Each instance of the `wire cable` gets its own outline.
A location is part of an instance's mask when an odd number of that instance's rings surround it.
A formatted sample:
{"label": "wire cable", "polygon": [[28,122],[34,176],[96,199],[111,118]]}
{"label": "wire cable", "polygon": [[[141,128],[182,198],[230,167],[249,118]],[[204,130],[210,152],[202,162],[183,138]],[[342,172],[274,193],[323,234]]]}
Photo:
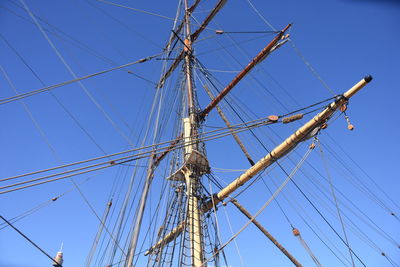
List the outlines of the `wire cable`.
{"label": "wire cable", "polygon": [[337,198],[333,185],[331,176],[328,167],[327,162],[324,155],[320,141],[317,137],[316,139],[317,143],[320,150],[321,157],[324,163],[325,168],[331,191],[332,196],[334,200],[335,205],[337,212],[341,225],[344,236],[346,242],[346,246],[348,247],[350,257],[353,267],[355,266],[353,256],[351,252],[349,243],[347,235],[344,224],[343,218],[342,218]]}
{"label": "wire cable", "polygon": [[[146,151],[112,160],[108,160],[104,162],[97,163],[92,165],[78,168],[73,170],[69,170],[61,173],[48,176],[44,176],[47,178],[57,175],[68,173],[102,165],[107,164],[113,165],[125,163],[130,161],[124,161],[134,157],[146,155],[148,156],[151,154],[156,153],[168,148],[170,145],[161,147],[158,145],[164,145],[172,141],[167,141],[156,144],[141,147],[111,154],[77,162],[62,165],[42,170],[32,172],[15,176],[0,179],[0,182],[20,178],[25,176],[32,175],[55,170],[62,168],[69,167],[90,162],[99,160],[107,158],[140,150],[152,148],[151,150]],[[193,144],[200,141],[208,141],[219,138],[224,137],[230,134],[230,130],[225,128],[221,128],[219,129],[203,133],[191,142],[186,142],[186,144],[181,144],[174,147],[173,149],[177,149],[182,148],[188,145]],[[239,126],[232,126],[235,130],[235,132],[241,132],[255,127],[259,127],[265,125],[272,124],[268,121],[269,120],[262,119],[258,120],[254,123],[243,126],[243,124],[239,124]],[[186,138],[181,137],[176,139],[176,140],[180,141]],[[122,160],[125,162],[116,162]],[[210,134],[211,132],[212,134],[207,136],[206,134]],[[157,148],[153,148],[154,146],[158,146]]]}
{"label": "wire cable", "polygon": [[[165,53],[160,53],[155,55],[144,58],[125,64],[105,70],[101,71],[95,73],[80,77],[77,77],[71,80],[49,86],[28,92],[16,95],[11,97],[0,99],[0,105],[4,104],[24,98],[32,96],[41,93],[57,88],[76,82],[79,82],[85,79],[91,78],[96,76],[110,72],[116,70],[124,68],[135,64],[142,63],[146,61],[164,54]],[[0,33],[0,37],[4,39],[4,38]]]}
{"label": "wire cable", "polygon": [[54,259],[47,253],[34,242],[23,233],[7,220],[2,216],[0,214],[0,218],[5,222],[19,234],[35,247],[47,257],[58,266],[62,267],[63,266]]}
{"label": "wire cable", "polygon": [[[264,204],[252,217],[240,230],[221,246],[218,250],[219,251],[225,247],[232,241],[242,232],[246,229],[248,225],[250,225],[255,218],[270,204],[283,189],[287,184],[290,180],[291,181],[294,175],[302,165],[305,161],[312,151],[312,149],[308,149],[302,158],[297,165],[287,177],[285,180],[274,193]],[[217,252],[213,254],[213,256],[209,258],[204,262],[202,266],[208,262],[209,260],[215,256]]]}

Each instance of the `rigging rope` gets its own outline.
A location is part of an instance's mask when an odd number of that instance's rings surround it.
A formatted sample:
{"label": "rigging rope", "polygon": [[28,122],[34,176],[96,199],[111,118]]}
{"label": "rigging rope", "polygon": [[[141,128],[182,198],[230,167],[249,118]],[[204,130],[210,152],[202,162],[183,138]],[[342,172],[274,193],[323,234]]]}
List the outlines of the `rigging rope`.
{"label": "rigging rope", "polygon": [[[49,93],[65,112],[84,133],[91,140],[95,146],[99,148],[99,150],[105,154],[107,154],[103,148],[97,143],[93,137],[83,126],[73,114],[67,108],[55,94],[50,90]],[[22,56],[8,41],[0,32],[0,36],[7,45],[17,56],[22,62],[42,85],[43,86],[45,86],[45,83],[43,81],[27,62]]]}
{"label": "rigging rope", "polygon": [[[338,237],[342,242],[343,243],[346,245],[346,243],[345,241],[334,228],[318,209],[315,205],[310,199],[297,184],[293,181],[292,181],[295,186],[306,199],[310,204],[317,212],[321,217]],[[353,254],[359,261],[363,266],[367,266],[365,264],[354,251],[350,248],[349,249]]]}
{"label": "rigging rope", "polygon": [[[362,232],[361,233],[361,229],[359,229],[359,225],[353,222],[351,218],[344,213],[343,214],[350,223],[348,226],[349,230],[350,230],[356,235],[360,238],[360,240],[364,242],[372,248],[376,250],[379,254],[383,253],[382,249],[380,249],[378,245],[373,241],[372,241],[370,237]],[[312,180],[310,180],[312,183],[320,192],[327,200],[331,201],[332,205],[334,205],[334,201],[331,200],[331,197],[324,193],[321,189],[325,189],[327,191],[330,189],[326,189],[324,187],[319,181],[319,179],[316,179],[318,184],[319,185],[315,184]],[[365,223],[379,234],[382,236],[383,235],[379,232],[369,224],[364,221],[359,215],[350,210],[354,215]],[[328,207],[327,208],[328,210],[332,215],[337,217],[337,215],[333,210]],[[321,199],[320,199],[318,201],[321,205],[325,202]],[[344,204],[343,205],[343,206],[349,209],[349,207]],[[309,179],[309,175],[304,175]],[[397,248],[397,244],[395,241],[394,243]],[[323,178],[328,182],[328,181],[324,176]],[[306,186],[307,189],[310,186]],[[315,194],[314,197],[318,197]],[[337,190],[336,188],[336,191],[341,192]],[[385,236],[382,237],[386,238]]]}
{"label": "rigging rope", "polygon": [[[57,84],[45,87],[39,89],[24,93],[14,96],[6,98],[0,99],[0,105],[4,104],[20,99],[32,96],[41,93],[60,87],[76,82],[79,82],[85,79],[86,79],[103,74],[116,70],[124,68],[135,64],[142,63],[151,59],[159,56],[165,53],[164,51],[163,53],[161,53],[137,60],[136,61],[125,64],[115,67],[101,71],[95,73],[80,77],[74,77],[74,79]],[[4,41],[4,36],[0,35],[3,39]]]}
{"label": "rigging rope", "polygon": [[[262,226],[258,226],[258,221],[257,224],[256,224],[264,234],[266,234],[269,239],[289,258],[295,265],[300,265],[296,259],[294,259],[292,255],[288,254],[286,250],[282,248],[282,247],[265,229],[261,228],[260,227]],[[240,147],[242,151],[246,156],[249,161],[250,165],[254,165],[254,161],[251,158],[243,144],[239,138],[236,134],[233,134],[234,137],[237,143]],[[217,110],[227,126],[228,127],[231,125],[222,111],[219,106],[216,106]],[[286,213],[285,213],[277,199],[275,198],[276,203],[277,202],[278,206],[285,217],[289,224],[292,225]],[[203,86],[206,90],[212,100],[213,97],[211,92],[210,92],[206,86]],[[260,177],[272,195],[273,194],[265,182],[262,176],[260,176]],[[235,202],[232,202],[241,210],[242,210],[239,204]],[[251,215],[244,211],[241,212],[245,212],[247,217],[251,218]],[[256,223],[257,222],[255,220],[254,223]],[[233,108],[232,106],[229,107]]]}
{"label": "rigging rope", "polygon": [[[325,221],[330,227],[338,236],[342,241],[342,242],[346,243],[344,241],[336,231],[329,223],[324,217],[322,214],[311,201],[298,186],[295,181],[291,180],[291,181],[302,194],[312,206],[315,210],[316,209],[318,213]],[[277,163],[278,165],[287,176],[288,174],[284,169],[278,161]],[[362,264],[364,265],[364,264],[360,258],[351,250],[353,253]],[[259,142],[264,148],[268,153],[270,151],[265,147],[261,141],[259,141]],[[237,113],[236,111],[235,113]]]}
{"label": "rigging rope", "polygon": [[[330,227],[338,236],[345,244],[344,240],[337,234],[337,233],[325,218],[322,214],[316,207],[309,199],[304,193],[298,186],[295,181],[291,180],[291,181],[302,194],[308,201],[313,207],[313,208],[317,210],[318,213],[325,221]],[[283,168],[279,162],[277,162],[278,165],[287,176],[287,173]],[[357,258],[362,264],[364,264],[358,256],[351,250]],[[266,149],[268,153],[270,151],[259,141],[264,148],[265,149]]]}
{"label": "rigging rope", "polygon": [[309,148],[304,155],[297,165],[287,177],[285,180],[274,193],[267,201],[257,212],[256,214],[252,216],[252,219],[251,219],[234,235],[219,248],[217,252],[213,254],[213,256],[207,259],[203,264],[203,266],[212,258],[216,255],[216,253],[225,247],[232,241],[242,232],[246,229],[248,225],[250,225],[255,218],[270,204],[283,189],[292,178],[305,161],[311,152],[313,150]]}
{"label": "rigging rope", "polygon": [[[329,240],[324,231],[321,230],[318,224],[314,222],[312,218],[307,214],[307,211],[302,208],[297,201],[290,201],[295,197],[291,196],[289,197],[285,194],[289,194],[289,190],[288,192],[282,192],[282,195],[286,201],[290,205],[293,210],[302,220],[307,226],[317,237],[325,246],[343,265],[347,266],[345,262],[335,253],[331,247],[335,248],[342,257],[349,263],[351,262],[348,260],[336,246],[333,242]],[[331,245],[331,246],[329,246],[316,231],[310,224],[311,221],[317,229],[318,229],[322,236],[324,236]],[[278,186],[274,180],[272,180],[272,181],[277,188]],[[297,208],[294,206],[297,205]],[[298,211],[301,210],[300,212]]]}
{"label": "rigging rope", "polygon": [[[360,215],[351,210],[350,211],[361,220],[368,226],[384,238],[393,244],[397,247],[399,247],[398,242],[394,240],[391,236],[386,233],[375,223],[361,210],[356,206],[354,202],[348,199],[345,194],[343,194],[337,187],[333,186],[338,193],[345,199],[354,207],[356,208],[358,212],[366,218],[370,223],[369,223],[364,219],[360,217]],[[307,179],[309,179],[312,184],[328,199],[330,198],[321,191],[324,187],[319,180],[303,170],[300,170]],[[373,248],[378,250],[379,254],[382,250],[375,244],[374,244],[366,235],[363,240],[365,242]],[[320,177],[328,182],[328,179],[323,175],[310,163],[306,162],[308,166],[312,168]],[[339,158],[335,157],[340,163],[344,164]],[[348,220],[352,223],[350,218],[346,216]],[[327,150],[331,153],[334,153],[329,149]],[[349,209],[349,206],[344,205]],[[346,169],[348,168],[344,165],[343,165]],[[321,143],[322,147],[324,145]],[[286,201],[290,203],[289,200]],[[362,237],[359,238],[362,239]]]}
{"label": "rigging rope", "polygon": [[[264,145],[258,138],[254,133],[252,130],[251,132],[253,135],[264,148],[268,153],[269,151]],[[239,118],[243,121],[239,115],[232,106],[228,103],[228,104]],[[283,168],[279,162],[277,162],[278,165],[286,175],[288,175],[286,171]],[[301,191],[302,192],[301,190],[293,180],[291,180],[293,184],[294,183],[296,185],[297,189]],[[303,194],[307,199],[308,200],[310,201],[307,197]],[[317,208],[313,205],[313,206],[315,209]],[[323,215],[319,212],[319,213],[321,216]]]}
{"label": "rigging rope", "polygon": [[[43,208],[56,201],[60,198],[64,196],[64,195],[73,191],[75,187],[71,187],[70,189],[48,200],[43,202],[36,206],[12,218],[8,220],[14,224],[19,221]],[[83,181],[79,184],[81,185],[89,181],[94,176],[87,178]],[[1,223],[0,226],[0,230],[1,230],[7,227],[7,223]]]}
{"label": "rigging rope", "polygon": [[298,55],[306,66],[308,67],[311,72],[321,83],[328,91],[328,92],[334,96],[336,95],[334,92],[322,78],[309,62],[308,62],[304,56],[297,47],[294,43],[292,39],[289,38],[288,40],[289,40],[293,48]]}
{"label": "rigging rope", "polygon": [[53,262],[58,266],[62,267],[63,266],[54,259],[47,253],[34,242],[24,234],[12,224],[6,219],[2,216],[0,214],[0,218],[5,222],[19,234],[40,251]]}
{"label": "rigging rope", "polygon": [[217,29],[216,34],[226,34],[224,33],[233,34],[246,34],[263,33],[267,33],[276,34],[280,32],[278,31],[228,31],[218,30]]}
{"label": "rigging rope", "polygon": [[298,229],[297,228],[293,228],[293,233],[299,240],[301,244],[310,256],[314,262],[318,267],[322,267],[321,263],[319,261],[315,255],[313,253],[307,244],[302,237]]}
{"label": "rigging rope", "polygon": [[97,0],[95,1],[101,2],[107,4],[116,6],[131,10],[142,13],[158,17],[166,19],[173,21],[177,20],[174,18],[162,15],[147,11],[131,7],[126,6],[109,1],[103,0]]}
{"label": "rigging rope", "polygon": [[[114,2],[103,0],[96,0],[96,1],[111,5],[116,6],[127,9],[142,13],[158,17],[170,20],[175,22],[176,21],[183,22],[183,20],[179,20],[175,18],[170,17],[155,13],[139,9],[123,5]],[[202,26],[202,25],[198,23],[194,24],[192,23],[188,23],[189,25]],[[211,30],[216,30],[209,27],[204,27],[204,29]]]}
{"label": "rigging rope", "polygon": [[[322,78],[313,67],[306,59],[300,51],[295,45],[293,41],[289,37],[288,41],[289,40],[293,48],[297,53],[301,59],[304,63],[309,69],[313,74],[329,92],[330,93],[333,95],[335,95],[335,93],[333,91]],[[272,25],[272,24],[268,22],[264,16],[257,10],[253,3],[249,0],[247,0],[247,1],[251,7],[255,12],[261,19],[261,20],[273,30],[276,31],[276,30]]]}
{"label": "rigging rope", "polygon": [[249,0],[249,2],[250,2],[250,1]]}
{"label": "rigging rope", "polygon": [[[55,160],[59,162],[60,163],[62,163],[62,161],[52,144],[50,142],[47,136],[37,121],[28,107],[28,105],[21,100],[21,104],[22,103],[25,110],[27,112],[35,127],[44,141],[51,151]],[[85,203],[86,203],[93,213],[100,221],[101,223],[101,220],[96,212],[86,197],[81,190],[78,185],[73,179],[74,178],[70,178],[70,180],[75,188],[79,193],[83,199]],[[10,86],[14,91],[17,95],[18,92],[13,83],[12,83],[4,69],[3,69],[1,65],[0,68],[4,75]],[[108,233],[111,235],[107,228],[103,225]]]}
{"label": "rigging rope", "polygon": [[346,244],[349,250],[350,259],[351,259],[353,267],[355,266],[354,260],[351,251],[350,246],[345,228],[344,222],[342,217],[341,214],[336,194],[335,193],[334,186],[333,188],[332,178],[329,171],[326,159],[325,158],[320,141],[317,137],[316,140],[319,148],[322,160],[323,160],[326,172],[330,187],[332,196],[333,197],[338,216],[340,221],[343,233],[345,238]]}
{"label": "rigging rope", "polygon": [[[89,46],[74,38],[70,35],[61,30],[57,27],[51,24],[42,18],[34,14],[36,18],[50,27],[56,31],[49,29],[44,28],[45,31],[53,35],[58,38],[63,42],[70,44],[80,49],[113,66],[119,65],[111,59],[105,56],[91,48]],[[145,40],[160,48],[162,48],[138,32],[135,31],[125,24],[124,24],[119,20],[113,17],[103,10],[87,1],[86,2],[90,5],[95,8],[99,10],[107,16],[115,20],[120,24],[124,26],[135,34],[141,37]],[[0,5],[0,6],[14,15],[34,25],[35,23],[16,13],[12,10]],[[157,84],[129,70],[126,70],[127,73],[136,76],[136,77],[145,81],[153,85]],[[11,0],[7,0],[19,8],[24,10],[24,8]]]}
{"label": "rigging rope", "polygon": [[[164,146],[151,150],[123,157],[109,161],[102,162],[87,166],[55,174],[42,177],[36,179],[43,179],[78,171],[99,166],[107,164],[106,168],[107,167],[118,165],[134,160],[149,156],[153,153],[160,151],[168,147]],[[43,170],[1,179],[0,182],[14,179],[26,176],[45,172],[55,170],[61,168],[72,166],[110,157],[130,152],[152,147],[153,145],[138,148],[116,153],[107,155],[78,162],[63,165]],[[252,121],[256,123],[249,124],[249,122],[244,123],[233,126],[234,132],[236,133],[273,123],[266,118],[262,118],[254,121]],[[204,141],[208,141],[227,136],[231,134],[231,129],[218,133],[218,131],[224,130],[227,128],[223,128],[211,131],[202,133],[203,137],[199,136],[198,138],[193,140],[193,143],[200,140]],[[175,147],[174,149],[182,148],[187,145],[183,144]],[[158,145],[168,143],[166,142],[156,144]],[[96,169],[95,170],[104,168],[104,166]],[[214,134],[206,136],[205,135],[212,133]],[[181,140],[184,138],[179,138],[177,139]]]}
{"label": "rigging rope", "polygon": [[[102,156],[68,164],[37,171],[1,179],[0,182],[3,181],[19,178],[24,176],[36,174],[54,170],[61,168],[68,167],[93,161],[115,156],[132,152],[144,149],[153,148],[151,147],[156,146],[165,145],[171,142],[171,140],[166,141],[155,144],[140,147]],[[249,128],[261,126],[271,124],[267,117],[263,118],[238,124],[232,126],[236,132],[240,132]],[[219,133],[217,132],[224,130],[230,130],[226,127],[225,127],[214,130],[202,133],[197,137],[198,139],[194,141],[199,141],[201,137],[210,134],[214,134],[206,137],[207,138],[217,138],[225,136],[228,131],[223,132]],[[157,148],[145,153],[155,153],[168,147],[166,146],[165,147]],[[182,137],[175,139],[179,141],[183,141],[185,139]],[[108,161],[106,162],[110,164],[115,164],[112,162]],[[119,158],[121,159],[125,159],[130,157]],[[140,153],[136,155],[141,155]]]}
{"label": "rigging rope", "polygon": [[247,1],[251,7],[259,17],[263,20],[265,24],[269,26],[273,31],[277,31],[270,22],[266,20],[266,19],[256,8],[253,3],[249,0],[247,0]]}
{"label": "rigging rope", "polygon": [[[390,215],[395,216],[393,209],[392,209],[370,189],[363,184],[361,179],[347,166],[337,153],[333,151],[333,149],[326,144],[324,144],[328,152],[340,163],[356,180],[360,185],[359,190],[367,195],[371,200],[384,209],[388,211]],[[374,188],[378,188],[384,196],[388,198],[388,200],[392,202],[396,207],[400,208],[396,202],[392,200],[384,190],[374,180],[365,170],[361,168],[361,166],[356,163],[354,159],[351,158],[349,154],[345,152],[343,148],[330,136],[328,136],[334,143],[352,162],[354,164],[362,171],[373,184]]]}

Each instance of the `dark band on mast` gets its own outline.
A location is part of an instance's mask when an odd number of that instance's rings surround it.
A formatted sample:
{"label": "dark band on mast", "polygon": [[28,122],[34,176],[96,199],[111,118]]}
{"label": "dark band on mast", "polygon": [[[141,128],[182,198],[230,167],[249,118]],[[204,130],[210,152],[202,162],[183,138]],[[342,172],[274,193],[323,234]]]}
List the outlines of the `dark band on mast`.
{"label": "dark band on mast", "polygon": [[370,75],[366,75],[368,76],[364,77],[364,80],[368,83],[374,78]]}

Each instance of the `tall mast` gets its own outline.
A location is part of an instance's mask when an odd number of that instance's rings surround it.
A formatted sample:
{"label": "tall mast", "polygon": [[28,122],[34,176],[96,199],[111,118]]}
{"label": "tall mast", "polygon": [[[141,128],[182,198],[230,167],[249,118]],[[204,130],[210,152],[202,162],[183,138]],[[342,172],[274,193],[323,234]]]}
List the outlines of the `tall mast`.
{"label": "tall mast", "polygon": [[[203,174],[209,172],[209,167],[207,157],[199,151],[198,130],[200,121],[204,120],[211,110],[215,108],[218,104],[252,69],[278,47],[283,44],[286,38],[284,34],[291,27],[290,23],[281,31],[274,38],[209,104],[204,110],[198,113],[196,109],[196,97],[194,91],[194,85],[192,69],[193,51],[192,42],[205,27],[201,25],[198,31],[191,35],[190,20],[191,10],[188,6],[188,0],[184,0],[185,11],[183,24],[185,31],[184,46],[182,51],[159,82],[158,87],[162,86],[164,81],[183,59],[186,84],[185,82],[187,99],[187,117],[183,118],[184,153],[183,157],[184,161],[182,166],[167,179],[177,181],[184,181],[186,185],[186,194],[187,200],[186,219],[182,221],[147,251],[145,255],[155,252],[160,253],[164,246],[183,233],[183,241],[185,245],[187,233],[189,246],[190,266],[199,267],[206,264],[202,231],[202,215],[210,210],[251,179],[257,174],[291,151],[294,147],[321,129],[321,125],[330,119],[331,115],[351,98],[357,92],[373,78],[369,76],[363,79],[340,97],[336,98],[328,107],[299,129],[282,143],[261,159],[241,175],[227,186],[214,195],[204,204],[200,202],[200,179]],[[223,5],[227,0],[220,0],[203,24],[207,25],[209,21]],[[246,217],[251,217],[251,221],[256,224],[282,251],[284,250],[255,220],[248,212]],[[302,266],[285,250],[285,255],[289,257],[296,266]],[[245,210],[236,202],[238,208],[246,214]]]}
{"label": "tall mast", "polygon": [[[185,21],[186,36],[184,44],[185,58],[185,65],[186,83],[187,95],[188,107],[189,117],[194,117],[194,111],[195,113],[194,106],[193,88],[192,71],[192,64],[191,60],[192,54],[192,41],[190,25],[190,11],[188,7],[188,0],[185,0],[185,17],[184,21]],[[191,118],[191,123],[194,123],[193,119]]]}
{"label": "tall mast", "polygon": [[[189,241],[191,260],[191,266],[202,266],[204,261],[202,232],[201,211],[199,208],[199,201],[197,192],[199,187],[201,173],[200,175],[195,165],[187,164],[184,173],[188,205],[186,222],[189,235]],[[185,148],[184,154],[185,162],[188,162],[193,152],[197,149],[198,145],[192,142],[197,135],[198,129],[196,118],[195,101],[194,96],[192,74],[192,41],[190,25],[190,10],[188,7],[188,0],[185,0],[185,20],[186,37],[184,43],[184,48],[185,54],[184,58],[185,62],[186,87],[187,93],[187,104],[189,117],[184,119],[184,133],[185,141],[188,145]]]}

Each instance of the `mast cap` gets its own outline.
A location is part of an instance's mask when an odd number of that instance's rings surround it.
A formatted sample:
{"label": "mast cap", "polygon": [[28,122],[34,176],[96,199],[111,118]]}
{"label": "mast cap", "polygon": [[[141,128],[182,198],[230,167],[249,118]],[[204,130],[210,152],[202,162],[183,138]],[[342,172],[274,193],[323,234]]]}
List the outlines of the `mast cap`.
{"label": "mast cap", "polygon": [[370,75],[368,75],[364,77],[364,80],[368,83],[374,78]]}

